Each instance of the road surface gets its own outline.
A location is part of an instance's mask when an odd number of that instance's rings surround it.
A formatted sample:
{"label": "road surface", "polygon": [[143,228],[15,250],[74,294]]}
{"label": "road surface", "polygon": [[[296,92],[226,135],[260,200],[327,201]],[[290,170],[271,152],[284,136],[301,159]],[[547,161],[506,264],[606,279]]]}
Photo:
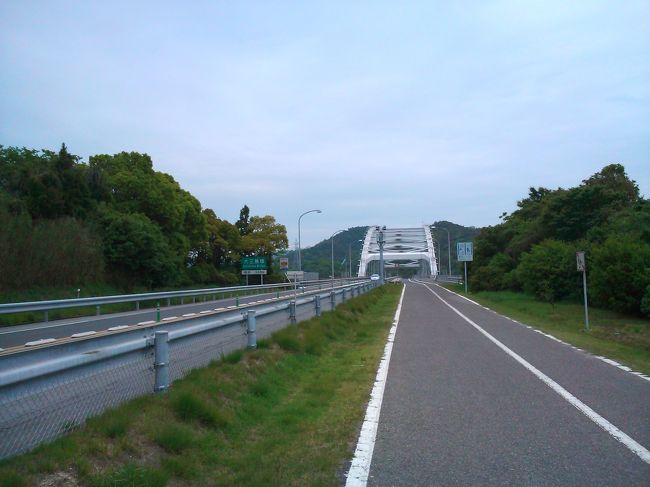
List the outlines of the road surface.
{"label": "road surface", "polygon": [[524,486],[650,486],[650,380],[620,369],[475,304],[430,282],[426,284],[407,282],[385,387],[367,481],[373,486],[503,485]]}

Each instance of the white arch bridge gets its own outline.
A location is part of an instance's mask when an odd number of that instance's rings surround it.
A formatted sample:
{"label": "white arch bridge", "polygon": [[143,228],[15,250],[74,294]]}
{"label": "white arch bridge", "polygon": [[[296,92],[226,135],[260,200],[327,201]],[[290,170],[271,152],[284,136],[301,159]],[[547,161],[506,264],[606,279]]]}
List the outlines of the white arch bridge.
{"label": "white arch bridge", "polygon": [[[417,269],[416,273],[422,277],[434,276],[438,275],[438,269],[433,241],[429,226],[425,225],[421,227],[409,228],[387,228],[383,230],[384,236],[384,270],[403,268]],[[366,235],[363,246],[358,273],[359,277],[368,276],[374,273],[379,274],[380,251],[378,242],[379,226],[370,226]]]}

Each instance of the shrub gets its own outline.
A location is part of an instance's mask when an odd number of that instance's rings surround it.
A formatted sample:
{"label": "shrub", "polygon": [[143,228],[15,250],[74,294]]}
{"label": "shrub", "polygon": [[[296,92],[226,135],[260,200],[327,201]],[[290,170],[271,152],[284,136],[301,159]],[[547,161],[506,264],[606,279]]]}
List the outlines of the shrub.
{"label": "shrub", "polygon": [[579,289],[579,277],[576,271],[574,248],[567,243],[548,239],[533,247],[530,252],[523,254],[517,269],[518,277],[525,292],[533,295],[545,301],[553,302],[566,297],[575,296]]}
{"label": "shrub", "polygon": [[602,244],[593,246],[591,264],[587,270],[589,290],[593,304],[617,311],[638,313],[642,311],[641,304],[650,282],[650,245],[638,239],[624,236],[616,236],[608,239]]}

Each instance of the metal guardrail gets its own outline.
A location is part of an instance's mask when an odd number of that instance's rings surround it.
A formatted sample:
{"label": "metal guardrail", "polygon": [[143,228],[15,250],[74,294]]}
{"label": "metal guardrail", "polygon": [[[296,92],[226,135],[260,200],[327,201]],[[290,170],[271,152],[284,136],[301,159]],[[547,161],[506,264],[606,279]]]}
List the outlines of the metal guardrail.
{"label": "metal guardrail", "polygon": [[167,301],[167,306],[171,306],[170,299],[211,295],[215,296],[221,294],[251,291],[259,291],[277,289],[292,289],[296,286],[312,286],[320,284],[340,285],[345,282],[362,280],[364,278],[341,278],[333,280],[303,281],[263,285],[236,286],[228,287],[147,293],[69,299],[0,304],[0,314],[6,314],[36,311],[44,311],[44,321],[48,321],[48,311],[53,310],[95,306],[97,315],[101,314],[100,305],[131,302],[136,302],[136,309],[139,309],[139,303],[145,301]]}
{"label": "metal guardrail", "polygon": [[438,274],[435,280],[442,282],[451,282],[459,284],[463,284],[463,276],[461,275],[444,275]]}
{"label": "metal guardrail", "polygon": [[135,397],[166,390],[173,381],[182,377],[194,368],[202,367],[234,350],[246,347],[255,348],[258,337],[263,338],[288,325],[319,315],[352,297],[366,292],[378,285],[377,281],[356,281],[326,290],[316,290],[296,296],[270,298],[261,303],[244,304],[239,308],[208,311],[146,323],[98,333],[90,337],[60,340],[28,349],[7,350],[0,353],[0,458],[6,458],[29,450],[42,443],[55,439],[89,418]]}

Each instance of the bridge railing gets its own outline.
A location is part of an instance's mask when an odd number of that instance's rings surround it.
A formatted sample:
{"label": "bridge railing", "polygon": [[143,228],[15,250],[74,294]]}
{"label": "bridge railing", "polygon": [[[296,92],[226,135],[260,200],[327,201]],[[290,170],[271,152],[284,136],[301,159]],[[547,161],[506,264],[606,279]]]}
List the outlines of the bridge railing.
{"label": "bridge railing", "polygon": [[363,279],[364,278],[340,278],[333,281],[329,280],[287,282],[278,284],[239,286],[173,291],[105,296],[83,298],[13,303],[0,304],[0,315],[28,312],[42,311],[44,315],[44,321],[48,322],[49,316],[48,311],[74,308],[95,307],[97,316],[101,314],[101,305],[134,302],[136,310],[140,308],[140,303],[147,301],[158,301],[170,307],[172,299],[180,298],[183,305],[183,299],[212,295],[215,300],[218,295],[245,293],[251,291],[258,293],[266,291],[292,289],[297,286],[310,288],[337,285],[347,282]]}
{"label": "bridge railing", "polygon": [[0,460],[29,450],[44,442],[51,441],[81,424],[88,418],[136,397],[166,390],[174,380],[181,378],[194,368],[202,367],[237,349],[256,346],[257,341],[288,325],[305,320],[331,310],[349,298],[365,293],[378,285],[378,281],[355,281],[325,289],[308,291],[302,294],[268,298],[261,303],[244,304],[239,308],[204,311],[152,322],[119,327],[82,338],[59,339],[52,343],[0,352]]}

